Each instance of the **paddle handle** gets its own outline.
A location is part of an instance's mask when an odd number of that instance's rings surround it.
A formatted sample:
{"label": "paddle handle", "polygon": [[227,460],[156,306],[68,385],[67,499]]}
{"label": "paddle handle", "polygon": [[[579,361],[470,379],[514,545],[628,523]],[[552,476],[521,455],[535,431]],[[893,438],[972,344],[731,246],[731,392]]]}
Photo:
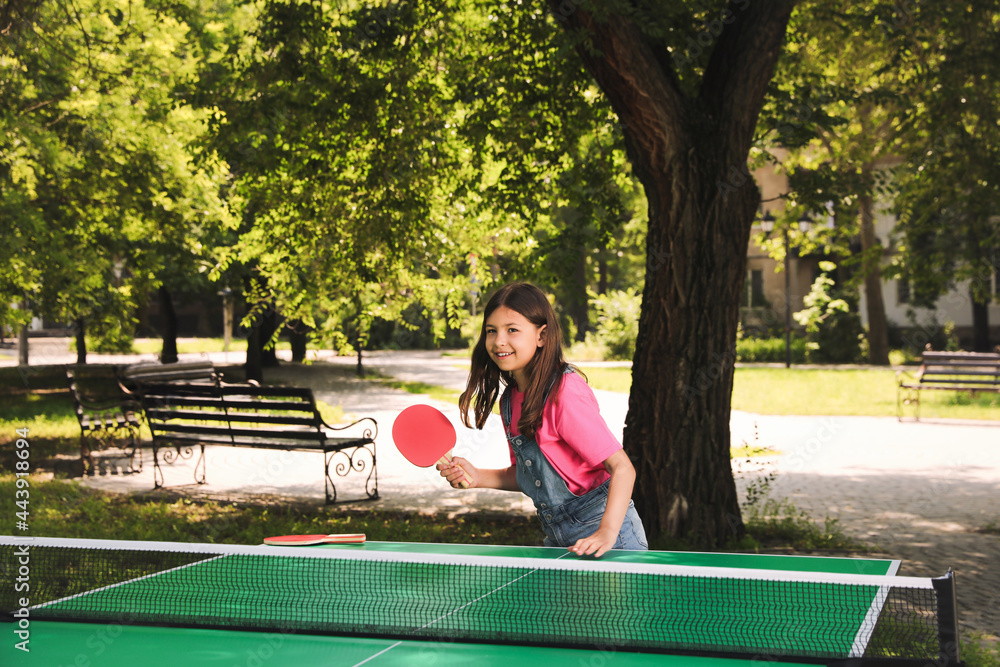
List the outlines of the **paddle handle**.
{"label": "paddle handle", "polygon": [[366,540],[366,534],[332,534],[328,535],[299,535],[277,536],[268,537],[264,538],[264,543],[273,546],[309,546],[323,544],[363,544]]}
{"label": "paddle handle", "polygon": [[[464,478],[459,484],[461,488],[468,489],[472,481],[466,472],[461,468]],[[454,463],[450,454],[450,453],[444,455],[439,459],[438,463],[442,464],[449,467]]]}
{"label": "paddle handle", "polygon": [[351,544],[358,544],[366,542],[366,534],[331,534],[326,536],[324,542],[332,544],[342,543]]}

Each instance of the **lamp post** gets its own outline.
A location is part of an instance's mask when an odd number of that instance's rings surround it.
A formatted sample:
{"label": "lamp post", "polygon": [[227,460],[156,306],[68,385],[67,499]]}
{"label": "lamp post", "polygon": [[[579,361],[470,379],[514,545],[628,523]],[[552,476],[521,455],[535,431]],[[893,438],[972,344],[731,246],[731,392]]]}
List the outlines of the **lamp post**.
{"label": "lamp post", "polygon": [[[786,369],[791,367],[791,333],[792,329],[790,264],[789,236],[788,227],[784,226],[782,230],[782,235],[784,254],[785,319],[785,359]],[[760,224],[761,229],[768,235],[773,231],[775,223],[775,217],[768,211],[763,217]],[[799,229],[804,232],[808,231],[812,221],[804,217],[798,221]]]}

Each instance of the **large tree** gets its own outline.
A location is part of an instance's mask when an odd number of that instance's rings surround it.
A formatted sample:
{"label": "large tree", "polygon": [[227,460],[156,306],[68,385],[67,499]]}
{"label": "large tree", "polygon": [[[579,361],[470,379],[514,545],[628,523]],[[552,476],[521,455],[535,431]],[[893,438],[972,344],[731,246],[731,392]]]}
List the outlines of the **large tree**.
{"label": "large tree", "polygon": [[1000,125],[997,121],[1000,100],[1000,13],[995,2],[961,4],[937,3],[913,7],[901,36],[922,57],[921,79],[926,83],[912,96],[905,127],[919,137],[906,154],[907,162],[899,168],[896,210],[900,216],[898,229],[899,252],[894,270],[913,285],[914,305],[933,308],[939,297],[959,286],[968,292],[957,305],[970,307],[973,323],[973,349],[986,352],[999,342],[990,335],[989,304],[995,300],[993,285],[1000,272]]}
{"label": "large tree", "polygon": [[579,3],[550,0],[551,11],[576,41],[576,50],[619,116],[632,166],[644,187],[648,203],[647,265],[624,443],[639,472],[634,496],[651,534],[689,537],[702,546],[719,546],[743,531],[730,459],[730,408],[740,304],[750,230],[761,196],[751,180],[738,187],[726,187],[734,173],[745,172],[759,113],[782,48],[794,2],[663,5],[652,2]]}
{"label": "large tree", "polygon": [[29,294],[33,312],[76,324],[79,361],[86,361],[85,331],[131,344],[136,306],[162,281],[166,265],[203,253],[204,232],[227,218],[229,212],[219,193],[226,176],[225,165],[198,144],[206,132],[208,111],[196,109],[181,100],[177,90],[192,80],[199,58],[188,38],[188,27],[170,13],[147,4],[115,0],[90,0],[72,5],[54,0],[39,4],[32,23],[20,23],[11,40],[0,43],[0,170],[7,186],[0,192],[0,222],[14,242],[0,250],[2,264],[14,267],[20,276],[0,270],[0,301],[20,300]]}

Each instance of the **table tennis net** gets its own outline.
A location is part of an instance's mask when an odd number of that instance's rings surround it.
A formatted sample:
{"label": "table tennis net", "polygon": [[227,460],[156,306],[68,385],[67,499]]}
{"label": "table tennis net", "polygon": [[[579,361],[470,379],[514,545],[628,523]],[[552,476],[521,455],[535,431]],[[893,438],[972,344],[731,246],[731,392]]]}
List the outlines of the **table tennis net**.
{"label": "table tennis net", "polygon": [[5,584],[0,598],[7,619],[86,621],[126,625],[137,624],[494,643],[751,657],[777,660],[883,658],[954,662],[954,584],[950,574],[939,579],[809,574],[679,567],[570,558],[540,559],[384,552],[336,548],[289,548],[86,540],[0,538],[4,582],[28,581],[30,589]]}

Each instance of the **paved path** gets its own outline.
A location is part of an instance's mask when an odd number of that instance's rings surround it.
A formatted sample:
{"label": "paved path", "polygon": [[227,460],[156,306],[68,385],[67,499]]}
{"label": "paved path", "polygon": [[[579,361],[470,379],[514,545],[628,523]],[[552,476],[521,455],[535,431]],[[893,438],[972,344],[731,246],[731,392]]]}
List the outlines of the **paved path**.
{"label": "paved path", "polygon": [[[961,623],[967,629],[1000,636],[1000,440],[1000,424],[938,421],[900,422],[893,418],[804,416],[784,417],[734,412],[732,422],[734,444],[745,441],[774,449],[776,454],[738,477],[741,490],[761,472],[775,472],[769,498],[786,500],[815,520],[836,519],[843,531],[904,562],[900,574],[937,577],[951,567],[957,572]],[[456,403],[436,401],[353,378],[354,359],[321,355],[314,365],[285,364],[265,375],[313,387],[319,399],[342,407],[349,415],[374,417],[378,422],[378,481],[381,498],[378,502],[345,503],[343,507],[397,509],[457,513],[475,511],[532,513],[531,503],[519,494],[488,490],[459,491],[443,486],[435,471],[412,468],[391,447],[391,423],[400,410],[416,402],[434,403],[449,415],[460,431],[456,451],[483,466],[507,466],[501,426],[493,417],[483,432],[461,428]],[[187,486],[195,495],[224,498],[263,494],[322,502],[321,455],[217,448],[209,452],[207,486]],[[366,355],[366,366],[398,379],[421,382],[461,390],[469,369],[464,357],[443,357],[439,352],[378,352]],[[88,484],[110,490],[148,491],[153,485],[149,465],[141,475],[123,477],[109,474],[89,479]],[[627,394],[597,391],[601,409],[612,430],[620,437],[627,408]],[[66,363],[67,354],[53,341],[31,363]],[[337,485],[343,499],[363,495],[361,484],[349,477]],[[190,471],[168,470],[168,484],[188,484]],[[218,364],[237,362],[235,353],[227,358],[211,355]]]}

